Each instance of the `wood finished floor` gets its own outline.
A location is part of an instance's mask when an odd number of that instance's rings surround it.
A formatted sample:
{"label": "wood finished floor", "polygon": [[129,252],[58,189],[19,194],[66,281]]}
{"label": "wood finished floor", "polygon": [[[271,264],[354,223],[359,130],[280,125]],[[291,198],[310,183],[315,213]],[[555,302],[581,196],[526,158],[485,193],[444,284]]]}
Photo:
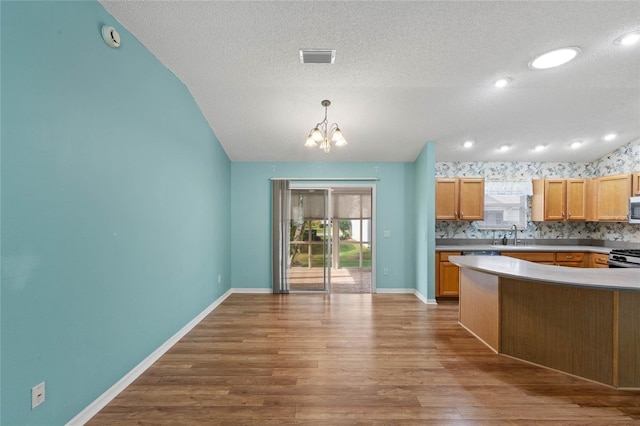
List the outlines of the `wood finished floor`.
{"label": "wood finished floor", "polygon": [[640,424],[640,392],[620,391],[494,354],[457,324],[457,304],[423,305],[414,295],[362,294],[298,294],[286,296],[235,294],[230,297],[88,423],[92,425],[118,424],[225,425],[253,424],[258,425],[304,424],[313,425],[371,424],[389,425],[592,424]]}

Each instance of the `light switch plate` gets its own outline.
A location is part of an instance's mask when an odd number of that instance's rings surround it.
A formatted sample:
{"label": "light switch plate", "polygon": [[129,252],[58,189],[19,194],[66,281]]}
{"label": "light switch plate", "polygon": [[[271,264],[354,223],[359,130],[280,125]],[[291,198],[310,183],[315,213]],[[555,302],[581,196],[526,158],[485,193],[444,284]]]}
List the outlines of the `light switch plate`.
{"label": "light switch plate", "polygon": [[391,231],[389,230],[385,230],[383,233],[384,237],[386,238],[390,238],[391,236]]}

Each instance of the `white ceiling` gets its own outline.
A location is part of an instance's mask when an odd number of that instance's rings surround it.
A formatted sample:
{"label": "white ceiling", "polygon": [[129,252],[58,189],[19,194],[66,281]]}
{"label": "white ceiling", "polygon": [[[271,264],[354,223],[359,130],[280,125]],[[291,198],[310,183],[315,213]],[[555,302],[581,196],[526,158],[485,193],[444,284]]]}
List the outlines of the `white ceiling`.
{"label": "white ceiling", "polygon": [[[232,161],[345,161],[398,162],[414,161],[427,141],[435,141],[437,161],[593,161],[640,136],[640,45],[622,47],[612,42],[623,33],[640,29],[640,1],[375,1],[115,1],[101,0],[103,6],[187,86]],[[323,98],[333,101],[328,113],[329,122],[338,122],[349,144],[326,155],[321,150],[303,147],[309,130],[324,117]],[[580,46],[583,52],[569,64],[553,69],[532,71],[527,65],[536,55],[563,46]],[[299,48],[336,48],[336,64],[300,64]],[[504,75],[513,79],[511,86],[497,90],[492,83]],[[461,143],[470,138],[477,142],[471,150],[462,150]],[[613,142],[604,142],[601,137],[613,131],[619,135]],[[569,144],[577,139],[584,142],[582,150],[569,149]],[[543,153],[531,151],[538,144],[549,145]],[[503,143],[513,146],[508,152],[496,152]]]}

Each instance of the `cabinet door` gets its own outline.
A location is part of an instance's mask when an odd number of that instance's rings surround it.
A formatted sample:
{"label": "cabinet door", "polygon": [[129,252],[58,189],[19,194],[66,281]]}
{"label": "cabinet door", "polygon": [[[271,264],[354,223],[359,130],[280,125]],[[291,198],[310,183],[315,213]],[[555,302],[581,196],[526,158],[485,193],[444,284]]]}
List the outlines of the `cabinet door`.
{"label": "cabinet door", "polygon": [[459,178],[459,218],[462,220],[484,220],[484,179],[480,178]]}
{"label": "cabinet door", "polygon": [[627,221],[628,216],[629,198],[631,194],[631,174],[621,174],[601,177],[597,178],[596,189],[596,220],[601,221],[615,221],[622,222]]}
{"label": "cabinet door", "polygon": [[459,268],[448,261],[449,256],[461,255],[461,252],[439,252],[436,257],[436,297],[455,297],[459,296]]}
{"label": "cabinet door", "polygon": [[566,179],[566,219],[573,221],[584,221],[587,217],[587,179]]}
{"label": "cabinet door", "polygon": [[586,198],[587,196],[586,206],[587,210],[586,215],[586,221],[596,221],[596,207],[597,203],[596,201],[597,193],[596,189],[597,185],[596,182],[596,178],[587,179],[587,193]]}
{"label": "cabinet door", "polygon": [[565,220],[566,204],[566,180],[562,179],[546,179],[545,182],[544,207],[545,215],[544,220],[549,221],[560,221]]}
{"label": "cabinet door", "polygon": [[636,172],[632,174],[632,194],[637,196],[640,195],[640,172]]}
{"label": "cabinet door", "polygon": [[438,178],[436,181],[436,220],[458,220],[458,188],[457,179],[453,178]]}
{"label": "cabinet door", "polygon": [[447,261],[441,261],[439,267],[439,291],[437,296],[448,297],[455,297],[459,296],[459,267]]}

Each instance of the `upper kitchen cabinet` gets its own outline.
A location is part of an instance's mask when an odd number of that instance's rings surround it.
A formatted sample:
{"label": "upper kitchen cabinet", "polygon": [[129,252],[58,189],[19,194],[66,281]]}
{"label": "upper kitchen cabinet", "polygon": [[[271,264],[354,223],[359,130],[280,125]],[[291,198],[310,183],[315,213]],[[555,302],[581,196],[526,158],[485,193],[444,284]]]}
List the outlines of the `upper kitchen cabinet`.
{"label": "upper kitchen cabinet", "polygon": [[587,218],[587,191],[588,179],[535,179],[532,181],[533,187],[531,221],[585,221]]}
{"label": "upper kitchen cabinet", "polygon": [[593,215],[589,220],[600,221],[607,221],[624,222],[628,220],[629,197],[632,193],[632,175],[628,173],[624,174],[605,176],[594,178],[593,193],[594,200]]}
{"label": "upper kitchen cabinet", "polygon": [[466,220],[471,221],[484,219],[484,178],[436,178],[436,220],[445,220],[449,221]]}

